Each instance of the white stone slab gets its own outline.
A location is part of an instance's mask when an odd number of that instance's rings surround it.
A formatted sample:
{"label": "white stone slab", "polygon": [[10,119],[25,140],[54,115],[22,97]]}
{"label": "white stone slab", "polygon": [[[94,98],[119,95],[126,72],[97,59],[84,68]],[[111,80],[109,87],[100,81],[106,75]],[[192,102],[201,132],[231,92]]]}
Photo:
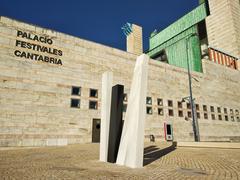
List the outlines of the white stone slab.
{"label": "white stone slab", "polygon": [[101,107],[101,122],[100,141],[100,161],[107,162],[108,150],[109,129],[110,121],[111,100],[112,88],[113,75],[112,72],[105,72],[102,76],[102,88]]}
{"label": "white stone slab", "polygon": [[115,162],[119,165],[124,165],[128,167],[135,168],[139,168],[143,167],[144,139],[144,125],[146,114],[146,99],[147,87],[148,71],[148,67],[149,57],[144,54],[137,58],[136,64],[135,66],[133,78],[131,86],[130,93],[126,115],[119,149],[118,153],[117,162]]}

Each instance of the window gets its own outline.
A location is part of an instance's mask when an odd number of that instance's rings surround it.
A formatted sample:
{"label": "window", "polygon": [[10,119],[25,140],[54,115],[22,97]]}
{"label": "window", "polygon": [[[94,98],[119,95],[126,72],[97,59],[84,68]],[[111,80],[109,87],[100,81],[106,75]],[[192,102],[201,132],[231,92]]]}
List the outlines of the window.
{"label": "window", "polygon": [[192,114],[191,111],[189,111],[187,112],[188,118],[192,118]]}
{"label": "window", "polygon": [[204,113],[204,119],[208,119],[208,114],[206,113]]}
{"label": "window", "polygon": [[159,106],[163,106],[163,99],[158,98],[157,101],[157,105]]}
{"label": "window", "polygon": [[232,115],[231,117],[231,121],[234,121],[234,117]]}
{"label": "window", "polygon": [[127,110],[127,104],[123,104],[123,112],[126,112]]}
{"label": "window", "polygon": [[71,99],[71,108],[80,108],[80,99]]}
{"label": "window", "polygon": [[229,120],[227,115],[225,115],[225,121],[228,121]]}
{"label": "window", "polygon": [[153,113],[152,108],[153,107],[147,107],[146,110],[147,114],[152,114]]}
{"label": "window", "polygon": [[126,102],[127,102],[128,98],[127,99],[127,94],[125,92],[123,96],[123,101]]}
{"label": "window", "polygon": [[232,116],[233,112],[233,109],[230,109],[230,113]]}
{"label": "window", "polygon": [[191,107],[190,103],[187,103],[187,109],[191,109]]}
{"label": "window", "polygon": [[178,111],[178,116],[181,117],[183,117],[183,111],[181,110]]}
{"label": "window", "polygon": [[205,105],[203,105],[203,111],[207,112],[205,111],[207,111],[207,106]]}
{"label": "window", "polygon": [[174,111],[171,109],[169,109],[168,112],[169,116],[174,116]]}
{"label": "window", "polygon": [[197,111],[201,110],[200,109],[199,104],[196,104],[195,106]]}
{"label": "window", "polygon": [[169,107],[173,107],[173,101],[172,100],[168,100],[168,105]]}
{"label": "window", "polygon": [[215,114],[211,114],[212,121],[213,120],[217,119],[215,118]]}
{"label": "window", "polygon": [[217,108],[218,113],[221,113],[221,109],[222,108],[218,107]]}
{"label": "window", "polygon": [[98,109],[97,102],[98,101],[89,101],[89,109],[92,109],[97,110]]}
{"label": "window", "polygon": [[218,119],[221,120],[222,120],[222,115],[218,115]]}
{"label": "window", "polygon": [[224,108],[224,113],[227,114],[227,108]]}
{"label": "window", "polygon": [[239,110],[235,110],[235,113],[238,117],[239,113]]}
{"label": "window", "polygon": [[240,117],[238,115],[237,120],[237,122],[240,122]]}
{"label": "window", "polygon": [[197,112],[197,118],[200,119],[201,117],[199,112]]}
{"label": "window", "polygon": [[94,89],[90,89],[90,97],[92,97],[97,98],[98,96],[98,90]]}
{"label": "window", "polygon": [[163,116],[164,114],[164,112],[162,108],[158,108],[158,115],[159,115]]}
{"label": "window", "polygon": [[211,106],[210,107],[211,112],[214,112],[214,108],[215,107]]}
{"label": "window", "polygon": [[151,97],[147,97],[146,100],[146,104],[151,105],[152,105],[152,98]]}
{"label": "window", "polygon": [[182,102],[178,101],[178,108],[180,108],[181,110],[182,106]]}
{"label": "window", "polygon": [[74,95],[79,96],[81,95],[81,87],[72,86],[72,93],[70,94]]}
{"label": "window", "polygon": [[154,55],[152,59],[156,59],[155,60],[163,62],[168,63],[167,55],[166,54],[165,50],[160,51],[157,55],[156,53],[155,57]]}

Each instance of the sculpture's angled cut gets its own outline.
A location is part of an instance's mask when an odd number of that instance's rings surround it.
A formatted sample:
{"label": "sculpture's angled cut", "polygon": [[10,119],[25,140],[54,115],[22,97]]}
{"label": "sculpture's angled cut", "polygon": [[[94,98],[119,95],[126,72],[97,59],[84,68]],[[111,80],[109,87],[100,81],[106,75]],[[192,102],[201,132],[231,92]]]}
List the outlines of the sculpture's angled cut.
{"label": "sculpture's angled cut", "polygon": [[100,161],[107,162],[108,153],[108,149],[109,131],[110,120],[111,102],[112,86],[113,76],[112,72],[105,72],[102,76],[102,89],[101,108],[101,122],[100,141]]}
{"label": "sculpture's angled cut", "polygon": [[148,71],[148,67],[149,57],[144,54],[137,58],[133,76],[128,104],[124,125],[123,129],[116,163],[119,165],[124,165],[128,167],[135,168],[139,168],[143,167],[143,163],[144,141],[144,125],[146,114],[146,99],[147,87]]}

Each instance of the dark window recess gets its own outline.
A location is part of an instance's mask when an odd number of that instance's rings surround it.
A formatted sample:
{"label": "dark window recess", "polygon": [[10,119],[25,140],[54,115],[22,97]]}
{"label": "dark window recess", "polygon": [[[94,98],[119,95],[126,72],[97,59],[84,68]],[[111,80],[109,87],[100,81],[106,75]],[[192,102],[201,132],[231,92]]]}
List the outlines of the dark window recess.
{"label": "dark window recess", "polygon": [[70,94],[80,96],[81,94],[81,87],[79,87],[73,86],[72,89],[72,93]]}
{"label": "dark window recess", "polygon": [[147,97],[146,100],[146,104],[151,105],[152,105],[152,98],[151,97]]}
{"label": "dark window recess", "polygon": [[146,113],[149,114],[153,114],[153,112],[152,107],[147,107],[146,109]]}
{"label": "dark window recess", "polygon": [[188,118],[192,118],[192,114],[191,111],[189,111],[187,112]]}
{"label": "dark window recess", "polygon": [[206,113],[204,113],[204,119],[208,119],[208,114]]}
{"label": "dark window recess", "polygon": [[238,117],[239,113],[239,110],[235,110],[235,113]]}
{"label": "dark window recess", "polygon": [[214,112],[214,107],[212,105],[210,108],[211,113],[212,112]]}
{"label": "dark window recess", "polygon": [[182,106],[182,102],[178,101],[178,108],[180,108],[181,110]]}
{"label": "dark window recess", "polygon": [[222,108],[218,107],[217,108],[218,113],[221,113],[221,109]]}
{"label": "dark window recess", "polygon": [[190,103],[187,103],[187,109],[191,109],[191,107]]}
{"label": "dark window recess", "polygon": [[228,117],[229,116],[225,115],[225,121],[229,121]]}
{"label": "dark window recess", "polygon": [[200,109],[199,104],[196,104],[195,106],[197,111],[201,110]]}
{"label": "dark window recess", "polygon": [[123,112],[126,112],[127,110],[127,104],[123,104]]}
{"label": "dark window recess", "polygon": [[234,117],[232,115],[231,117],[231,121],[234,121]]}
{"label": "dark window recess", "polygon": [[221,120],[222,120],[222,115],[218,115],[218,119]]}
{"label": "dark window recess", "polygon": [[172,100],[168,100],[168,105],[169,107],[173,107],[173,101]]}
{"label": "dark window recess", "polygon": [[127,94],[125,93],[124,92],[123,101],[127,102],[128,98],[127,99]]}
{"label": "dark window recess", "polygon": [[240,117],[237,117],[237,122],[240,122]]}
{"label": "dark window recess", "polygon": [[96,109],[94,110],[98,109],[97,101],[89,101],[89,109]]}
{"label": "dark window recess", "polygon": [[233,109],[230,109],[230,113],[232,116],[233,112]]}
{"label": "dark window recess", "polygon": [[224,108],[224,113],[227,114],[227,108]]}
{"label": "dark window recess", "polygon": [[197,118],[200,119],[201,117],[199,112],[197,112]]}
{"label": "dark window recess", "polygon": [[178,116],[181,117],[183,117],[183,111],[181,110],[178,111]]}
{"label": "dark window recess", "polygon": [[152,59],[166,63],[168,63],[168,60],[165,50],[160,51],[158,54],[157,54],[152,57]]}
{"label": "dark window recess", "polygon": [[163,106],[163,99],[158,98],[157,101],[157,105],[159,106]]}
{"label": "dark window recess", "polygon": [[71,99],[71,108],[80,108],[80,99]]}
{"label": "dark window recess", "polygon": [[90,89],[90,97],[92,97],[97,98],[98,96],[98,90],[94,89]]}
{"label": "dark window recess", "polygon": [[207,111],[207,106],[205,105],[203,105],[203,111],[207,112],[205,111]]}
{"label": "dark window recess", "polygon": [[213,120],[217,119],[215,118],[215,114],[211,114],[212,121]]}
{"label": "dark window recess", "polygon": [[158,115],[159,115],[163,116],[164,114],[164,112],[162,108],[158,108]]}
{"label": "dark window recess", "polygon": [[174,111],[171,109],[169,109],[168,112],[169,116],[174,116]]}

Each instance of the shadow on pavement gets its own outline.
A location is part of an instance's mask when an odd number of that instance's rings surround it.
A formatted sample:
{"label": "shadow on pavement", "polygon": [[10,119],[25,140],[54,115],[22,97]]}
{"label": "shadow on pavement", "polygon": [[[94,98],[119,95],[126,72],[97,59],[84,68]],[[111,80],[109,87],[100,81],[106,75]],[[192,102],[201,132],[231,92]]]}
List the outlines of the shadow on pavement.
{"label": "shadow on pavement", "polygon": [[145,166],[157,160],[171,152],[175,150],[176,148],[176,142],[173,142],[172,145],[163,149],[158,148],[160,147],[154,146],[149,146],[145,148],[144,149],[144,159],[143,166]]}

